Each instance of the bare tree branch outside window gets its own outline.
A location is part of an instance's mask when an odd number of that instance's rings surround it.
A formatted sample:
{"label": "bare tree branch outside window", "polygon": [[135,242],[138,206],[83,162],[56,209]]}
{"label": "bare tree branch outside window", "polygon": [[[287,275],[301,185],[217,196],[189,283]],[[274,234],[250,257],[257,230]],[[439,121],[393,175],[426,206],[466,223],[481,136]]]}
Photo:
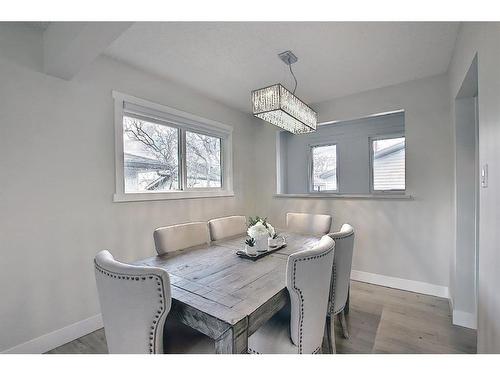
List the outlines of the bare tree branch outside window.
{"label": "bare tree branch outside window", "polygon": [[220,138],[200,134],[192,132],[186,132],[186,143],[187,153],[186,157],[187,163],[187,179],[188,187],[221,187],[221,142]]}
{"label": "bare tree branch outside window", "polygon": [[[162,191],[177,190],[181,188],[179,181],[179,162],[178,158],[179,150],[179,129],[138,119],[132,117],[124,116],[123,120],[125,192],[156,191]],[[210,187],[221,187],[221,138],[186,131],[186,156],[187,188]]]}
{"label": "bare tree branch outside window", "polygon": [[123,122],[125,180],[125,186],[126,190],[135,191],[162,191],[175,190],[179,189],[178,136],[178,129],[125,116]]}
{"label": "bare tree branch outside window", "polygon": [[313,168],[313,191],[332,191],[337,189],[336,150],[336,145],[329,145],[325,146],[317,146],[312,148]]}

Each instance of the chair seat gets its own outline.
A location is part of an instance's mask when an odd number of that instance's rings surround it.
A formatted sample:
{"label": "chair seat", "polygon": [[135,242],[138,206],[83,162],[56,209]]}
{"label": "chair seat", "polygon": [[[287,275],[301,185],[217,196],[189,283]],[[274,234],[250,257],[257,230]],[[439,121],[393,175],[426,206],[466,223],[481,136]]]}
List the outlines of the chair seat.
{"label": "chair seat", "polygon": [[183,324],[172,318],[167,318],[164,330],[163,341],[164,339],[164,352],[167,354],[215,354],[215,345],[214,340],[190,327]]}
{"label": "chair seat", "polygon": [[276,314],[253,334],[248,338],[248,353],[255,354],[298,354],[299,351],[297,346],[293,344],[290,335],[290,307],[288,305]]}

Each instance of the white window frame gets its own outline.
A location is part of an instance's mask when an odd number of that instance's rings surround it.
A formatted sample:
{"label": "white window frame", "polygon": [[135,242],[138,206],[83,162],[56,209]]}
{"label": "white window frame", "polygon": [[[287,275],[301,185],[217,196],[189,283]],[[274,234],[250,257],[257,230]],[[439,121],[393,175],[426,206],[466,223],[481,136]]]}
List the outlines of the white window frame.
{"label": "white window frame", "polygon": [[[232,148],[232,137],[233,127],[216,121],[211,120],[163,105],[118,92],[113,90],[112,95],[114,99],[115,152],[115,193],[113,197],[114,202],[203,198],[234,196],[233,187]],[[179,186],[185,190],[177,190],[157,192],[143,192],[125,193],[124,170],[123,127],[123,118],[128,113],[133,114],[141,118],[147,119],[156,124],[162,124],[179,129]],[[221,138],[221,187],[197,188],[186,188],[186,153],[184,140],[186,131],[194,132],[214,137]]]}
{"label": "white window frame", "polygon": [[[406,141],[406,137],[405,133],[393,133],[391,134],[386,134],[378,136],[369,137],[369,157],[370,155],[369,163],[370,179],[369,177],[370,185],[370,190],[371,194],[378,195],[390,194],[399,195],[406,193],[407,179],[407,162]],[[374,159],[373,142],[375,141],[389,139],[393,139],[396,138],[405,138],[405,189],[376,190],[374,188]]]}
{"label": "white window frame", "polygon": [[[309,144],[309,159],[308,164],[309,172],[308,170],[309,180],[309,193],[323,194],[334,193],[339,193],[339,189],[340,185],[339,180],[339,153],[338,146],[337,142],[327,142],[323,143],[319,143]],[[335,146],[336,156],[336,190],[324,190],[319,192],[314,190],[314,168],[313,149],[319,147],[325,147],[328,146]]]}

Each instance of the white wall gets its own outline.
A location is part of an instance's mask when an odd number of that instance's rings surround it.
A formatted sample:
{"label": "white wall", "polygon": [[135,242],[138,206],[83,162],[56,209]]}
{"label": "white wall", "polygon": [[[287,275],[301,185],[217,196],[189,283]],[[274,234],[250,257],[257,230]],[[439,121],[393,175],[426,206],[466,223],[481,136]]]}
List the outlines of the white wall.
{"label": "white wall", "polygon": [[465,23],[461,26],[449,71],[450,79],[450,101],[452,105],[457,94],[476,53],[478,57],[478,72],[479,142],[479,165],[488,164],[489,176],[488,188],[480,188],[479,247],[478,300],[478,353],[500,353],[500,295],[499,291],[500,279],[500,252],[499,248],[500,238],[500,177],[499,173],[500,169],[500,66],[500,23]]}
{"label": "white wall", "polygon": [[[119,259],[128,261],[154,255],[152,234],[154,227],[192,220],[202,220],[230,214],[252,214],[253,178],[249,171],[253,165],[254,124],[251,117],[207,99],[187,89],[106,58],[99,59],[70,82],[55,78],[22,67],[0,58],[0,266],[2,270],[0,274],[0,352],[48,333],[98,314],[99,310],[94,278],[93,257],[100,249],[108,249]],[[234,126],[234,185],[235,197],[125,203],[111,203],[115,189],[113,101],[110,90],[116,90]]]}
{"label": "white wall", "polygon": [[453,239],[452,235],[453,225],[452,215],[453,193],[453,146],[448,83],[447,75],[441,75],[342,98],[316,105],[321,121],[354,119],[372,114],[404,109],[407,150],[407,193],[414,196],[414,200],[385,200],[286,198],[272,197],[276,190],[275,151],[275,129],[259,120],[256,142],[260,145],[256,162],[257,166],[256,175],[258,183],[256,202],[256,212],[260,215],[268,216],[273,224],[284,225],[285,213],[289,211],[327,213],[332,214],[334,219],[333,228],[338,229],[343,222],[350,222],[357,231],[352,269],[447,287],[449,283],[449,258],[452,252]]}
{"label": "white wall", "polygon": [[[453,319],[455,324],[465,324],[471,328],[476,328],[476,274],[475,270],[476,264],[476,192],[479,182],[476,176],[476,103],[475,97],[465,97],[455,100],[455,176],[456,180],[455,195],[456,201],[455,205],[456,211],[456,235],[455,252],[451,272],[451,282],[453,286],[449,292],[453,301]],[[459,319],[468,317],[465,322]]]}
{"label": "white wall", "polygon": [[21,66],[38,71],[42,71],[43,67],[43,36],[42,31],[18,22],[0,22],[0,58],[9,60]]}

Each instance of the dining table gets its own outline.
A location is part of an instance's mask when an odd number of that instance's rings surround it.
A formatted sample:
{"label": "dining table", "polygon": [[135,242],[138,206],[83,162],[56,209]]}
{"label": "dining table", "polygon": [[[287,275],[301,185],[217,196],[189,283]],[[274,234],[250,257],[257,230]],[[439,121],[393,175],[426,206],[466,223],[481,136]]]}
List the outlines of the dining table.
{"label": "dining table", "polygon": [[252,334],[288,303],[289,297],[286,285],[286,268],[288,255],[314,246],[320,241],[321,235],[310,235],[281,231],[280,233],[285,239],[286,246],[256,260],[241,258],[235,253],[245,248],[245,235],[238,236],[187,249],[177,251],[151,257],[134,262],[135,265],[144,265],[161,268],[167,271],[170,277],[172,302],[170,314],[179,321],[214,339],[216,353],[246,353],[248,348],[248,337]]}

